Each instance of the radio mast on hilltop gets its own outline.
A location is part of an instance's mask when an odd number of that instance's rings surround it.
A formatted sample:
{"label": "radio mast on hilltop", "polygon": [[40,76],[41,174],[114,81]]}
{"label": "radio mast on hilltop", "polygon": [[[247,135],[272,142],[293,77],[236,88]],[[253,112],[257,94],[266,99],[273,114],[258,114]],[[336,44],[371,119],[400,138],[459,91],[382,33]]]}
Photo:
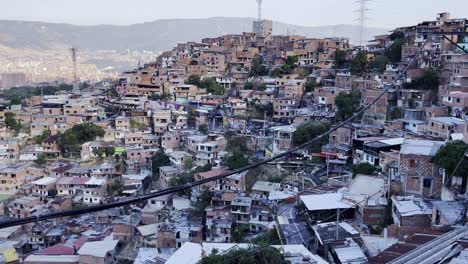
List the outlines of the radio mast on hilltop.
{"label": "radio mast on hilltop", "polygon": [[71,50],[73,66],[73,92],[79,92],[78,78],[77,75],[77,55],[78,49],[74,46],[69,50]]}

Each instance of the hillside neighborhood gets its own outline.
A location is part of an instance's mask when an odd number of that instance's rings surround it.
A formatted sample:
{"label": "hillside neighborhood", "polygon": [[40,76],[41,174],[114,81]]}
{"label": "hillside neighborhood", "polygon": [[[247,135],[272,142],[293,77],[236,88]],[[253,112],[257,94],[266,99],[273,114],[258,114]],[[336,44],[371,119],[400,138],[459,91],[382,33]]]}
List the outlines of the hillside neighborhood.
{"label": "hillside neighborhood", "polygon": [[[308,38],[298,35],[273,35],[273,21],[255,20],[251,31],[179,43],[153,60],[121,73],[118,78],[97,82],[76,82],[72,85],[43,83],[33,88],[0,89],[0,97],[4,102],[0,110],[0,223],[0,263],[55,264],[117,263],[157,264],[234,263],[468,263],[468,230],[466,226],[468,201],[468,18],[451,18],[450,13],[441,13],[433,20],[395,29],[360,45],[354,45],[346,38]],[[122,203],[133,201],[128,204],[64,216],[60,214]]]}

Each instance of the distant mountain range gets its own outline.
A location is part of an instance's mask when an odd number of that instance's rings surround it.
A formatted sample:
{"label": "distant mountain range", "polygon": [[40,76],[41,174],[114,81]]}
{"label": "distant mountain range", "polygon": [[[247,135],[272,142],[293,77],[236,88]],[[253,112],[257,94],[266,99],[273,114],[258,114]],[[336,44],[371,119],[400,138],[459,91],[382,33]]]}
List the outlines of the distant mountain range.
{"label": "distant mountain range", "polygon": [[[252,30],[252,24],[253,18],[231,18],[218,17],[202,19],[180,19],[162,20],[125,26],[106,25],[82,26],[67,24],[36,22],[0,20],[0,45],[12,48],[26,48],[36,50],[63,48],[75,45],[79,48],[91,51],[104,50],[112,50],[121,51],[129,49],[136,50],[162,51],[171,49],[177,42],[194,41],[199,41],[203,38],[218,36],[224,34],[239,33]],[[340,25],[311,27],[292,25],[274,21],[274,34],[295,34],[318,38],[327,37],[347,37],[354,43],[358,42],[359,35],[357,26],[349,25]],[[370,40],[372,36],[386,33],[390,29],[378,28],[366,28],[365,33],[365,39]]]}

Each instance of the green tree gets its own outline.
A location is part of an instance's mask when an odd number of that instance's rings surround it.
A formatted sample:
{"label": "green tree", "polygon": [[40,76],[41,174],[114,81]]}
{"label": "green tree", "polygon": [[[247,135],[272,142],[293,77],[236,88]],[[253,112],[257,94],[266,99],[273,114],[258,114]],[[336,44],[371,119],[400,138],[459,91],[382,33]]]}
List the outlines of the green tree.
{"label": "green tree", "polygon": [[375,71],[382,73],[386,70],[386,65],[388,64],[389,60],[389,58],[383,55],[377,55],[374,59],[371,64],[371,68]]}
{"label": "green tree", "polygon": [[440,79],[439,72],[435,70],[431,69],[427,69],[429,70],[425,70],[422,76],[418,77],[414,79],[409,83],[404,83],[404,88],[409,89],[430,90],[434,92],[437,92],[440,84]]}
{"label": "green tree", "polygon": [[149,99],[152,100],[158,100],[165,101],[171,98],[170,94],[166,93],[161,93],[163,94],[153,94],[149,96]]}
{"label": "green tree", "polygon": [[288,56],[285,61],[285,65],[284,63],[280,68],[276,68],[273,72],[272,75],[273,77],[277,77],[282,75],[294,73],[292,72],[297,68],[298,58],[297,56]]}
{"label": "green tree", "polygon": [[42,166],[46,164],[47,163],[46,156],[45,154],[40,154],[35,161],[36,164],[40,166]]}
{"label": "green tree", "polygon": [[253,244],[260,245],[266,245],[280,240],[277,230],[276,229],[269,230],[267,231],[263,234],[252,239],[251,241]]}
{"label": "green tree", "polygon": [[246,82],[244,85],[243,89],[246,90],[253,90],[254,88],[254,84],[251,82]]}
{"label": "green tree", "polygon": [[346,120],[359,110],[360,107],[361,97],[360,93],[357,91],[353,91],[349,93],[341,92],[336,96],[335,101],[336,106],[338,110],[336,114],[338,120]]}
{"label": "green tree", "polygon": [[301,67],[296,67],[293,72],[293,74],[297,74],[299,78],[304,79],[308,77],[312,72],[305,68]]}
{"label": "green tree", "polygon": [[34,137],[34,140],[36,144],[40,144],[44,141],[43,140],[49,137],[51,133],[49,130],[44,130],[46,131],[43,131],[41,135]]}
{"label": "green tree", "polygon": [[389,120],[393,120],[402,118],[403,117],[403,113],[402,109],[398,107],[394,107],[389,113]]}
{"label": "green tree", "polygon": [[190,75],[187,81],[187,84],[193,85],[200,86],[201,78],[200,76],[196,75]]}
{"label": "green tree", "polygon": [[246,153],[250,151],[249,150],[247,143],[247,138],[243,136],[237,136],[228,140],[226,147],[226,151],[233,153],[234,152]]}
{"label": "green tree", "polygon": [[206,135],[207,135],[209,131],[208,126],[207,124],[201,124],[198,129],[200,132]]}
{"label": "green tree", "polygon": [[250,71],[250,76],[258,77],[259,76],[264,76],[268,75],[268,69],[264,64],[263,58],[260,56],[255,56],[252,61],[252,65]]}
{"label": "green tree", "polygon": [[[468,175],[468,158],[463,156],[468,152],[468,144],[460,140],[447,143],[446,145],[439,149],[435,156],[435,164],[440,167],[444,168],[447,175],[463,176],[465,182]],[[455,172],[455,170],[462,157],[464,158]]]}
{"label": "green tree", "polygon": [[74,86],[66,84],[62,84],[58,86],[47,86],[37,87],[33,86],[17,87],[1,91],[0,93],[0,97],[10,101],[18,102],[18,100],[22,100],[28,98],[32,96],[38,96],[42,94],[45,95],[53,95],[60,91],[71,91]]}
{"label": "green tree", "polygon": [[385,54],[385,56],[389,58],[391,62],[396,63],[400,62],[401,60],[402,54],[402,50],[403,44],[404,46],[406,42],[405,39],[402,39],[398,38],[397,40],[396,38],[390,47],[386,49]]}
{"label": "green tree", "polygon": [[184,159],[183,165],[186,170],[191,170],[194,166],[192,157],[186,157],[188,158]]}
{"label": "green tree", "polygon": [[216,82],[216,78],[204,78],[204,79],[200,81],[199,86],[200,88],[204,88],[208,90],[206,91],[215,95],[224,95],[225,90],[223,89],[225,88]]}
{"label": "green tree", "polygon": [[225,165],[231,169],[232,170],[238,169],[246,166],[249,165],[249,161],[245,154],[244,153],[246,152],[241,152],[236,150],[226,158],[225,163]]}
{"label": "green tree", "polygon": [[377,168],[371,164],[364,162],[366,163],[362,163],[355,165],[354,164],[352,168],[353,178],[358,174],[371,175],[372,175],[375,173]]}
{"label": "green tree", "polygon": [[187,116],[187,125],[190,127],[195,127],[196,125],[196,112],[194,108],[189,108],[187,112],[188,113]]}
{"label": "green tree", "polygon": [[100,158],[102,158],[104,154],[104,148],[102,148],[98,147],[100,148],[95,148],[93,151],[94,154]]}
{"label": "green tree", "polygon": [[212,165],[211,164],[207,164],[203,166],[199,166],[194,169],[193,173],[196,174],[202,172],[206,172],[211,170],[212,169]]}
{"label": "green tree", "polygon": [[399,31],[395,31],[390,35],[390,39],[393,41],[397,39],[405,39],[405,35],[404,32]]}
{"label": "green tree", "polygon": [[115,148],[113,147],[105,147],[104,150],[104,155],[105,153],[106,157],[110,157],[114,155],[115,151]]}
{"label": "green tree", "polygon": [[266,85],[259,82],[246,82],[244,85],[244,90],[253,90],[262,91],[266,90],[267,86]]}
{"label": "green tree", "polygon": [[[194,178],[193,174],[189,173],[182,173],[177,176],[170,179],[169,184],[170,187],[174,187],[187,184],[187,183],[191,183],[194,182]],[[190,195],[191,191],[192,190],[188,189],[183,191],[178,192],[180,196],[181,195]]]}
{"label": "green tree", "polygon": [[319,84],[317,82],[313,81],[307,81],[304,85],[305,90],[303,91],[306,93],[313,92],[316,87],[319,87]]}
{"label": "green tree", "polygon": [[343,50],[337,49],[335,55],[335,63],[337,68],[341,68],[342,67],[348,62],[347,59],[347,52]]}
{"label": "green tree", "polygon": [[351,63],[351,70],[352,74],[357,75],[362,75],[367,72],[368,68],[368,64],[369,64],[367,56],[367,52],[361,51],[360,50],[352,60]]}
{"label": "green tree", "polygon": [[198,199],[194,204],[195,208],[201,212],[204,212],[207,206],[208,207],[211,203],[211,202],[213,195],[209,190],[203,190]]}
{"label": "green tree", "polygon": [[244,236],[248,233],[249,229],[249,227],[245,225],[241,224],[236,224],[235,228],[234,229],[231,234],[231,237],[230,242],[233,243],[241,243],[245,242]]}
{"label": "green tree", "polygon": [[65,156],[71,156],[75,155],[80,152],[82,144],[90,141],[94,141],[98,137],[103,137],[105,132],[102,128],[97,126],[93,124],[78,124],[67,130],[64,133],[59,135],[58,140],[58,144],[61,148],[62,152]]}
{"label": "green tree", "polygon": [[10,112],[6,112],[5,115],[5,124],[8,128],[13,129],[18,125],[18,123],[15,117],[17,116],[14,113]]}
{"label": "green tree", "polygon": [[234,249],[220,255],[216,250],[212,252],[207,256],[201,259],[200,264],[216,264],[220,263],[227,264],[285,264],[289,263],[284,257],[279,250],[273,247],[266,245],[258,246],[254,245],[250,248],[246,249]]}
{"label": "green tree", "polygon": [[170,160],[169,158],[163,150],[161,149],[152,156],[152,172],[154,177],[160,176],[159,175],[159,168],[165,166],[169,166],[170,164]]}
{"label": "green tree", "polygon": [[298,56],[288,56],[286,59],[286,64],[291,66],[291,67],[296,65],[297,64],[299,60]]}
{"label": "green tree", "polygon": [[10,100],[9,105],[20,105],[22,104],[22,100],[19,98],[14,98]]}
{"label": "green tree", "polygon": [[109,181],[107,185],[107,191],[108,195],[116,196],[121,195],[124,189],[124,186],[121,180],[117,179],[115,179],[110,181]]}
{"label": "green tree", "polygon": [[[309,121],[299,126],[293,134],[293,145],[296,146],[306,143],[327,131],[330,129],[330,124],[326,122],[321,122]],[[309,150],[316,152],[321,150],[322,146],[328,142],[327,138],[322,138],[316,143],[309,146]]]}
{"label": "green tree", "polygon": [[274,110],[273,109],[273,104],[271,103],[267,103],[266,105],[260,104],[254,104],[252,110],[254,111],[249,111],[249,116],[250,118],[259,119],[263,119],[265,116],[265,114],[267,118],[271,118],[273,115]]}

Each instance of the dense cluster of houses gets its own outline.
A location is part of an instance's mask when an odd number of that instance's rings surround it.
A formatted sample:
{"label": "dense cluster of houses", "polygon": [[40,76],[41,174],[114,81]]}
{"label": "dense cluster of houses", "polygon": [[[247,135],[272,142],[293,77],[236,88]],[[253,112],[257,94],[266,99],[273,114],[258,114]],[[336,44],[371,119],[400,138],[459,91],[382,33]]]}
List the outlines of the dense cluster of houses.
{"label": "dense cluster of houses", "polygon": [[[114,86],[96,86],[87,90],[29,97],[22,104],[2,108],[0,114],[0,218],[4,220],[19,219],[123,200],[171,187],[182,177],[190,176],[195,181],[213,178],[234,171],[225,163],[233,154],[227,146],[233,138],[244,137],[251,155],[242,152],[250,163],[280,154],[295,146],[297,133],[305,123],[336,122],[338,109],[336,97],[359,91],[361,106],[372,102],[391,84],[389,91],[360,117],[332,132],[328,140],[318,151],[302,150],[281,160],[263,166],[281,176],[281,180],[264,178],[249,171],[238,173],[194,187],[190,192],[178,192],[154,198],[132,205],[74,217],[66,217],[0,229],[0,261],[7,263],[114,263],[128,261],[139,263],[196,263],[214,250],[225,251],[241,241],[251,241],[273,231],[281,240],[273,243],[290,263],[411,263],[434,248],[440,249],[441,255],[425,257],[466,261],[468,232],[465,226],[467,181],[465,175],[450,175],[435,162],[436,153],[449,142],[468,141],[468,53],[468,19],[450,19],[449,13],[441,13],[436,20],[396,29],[392,35],[378,36],[365,47],[354,47],[345,39],[334,38],[316,39],[293,35],[283,36],[272,35],[272,21],[255,21],[254,31],[178,44],[173,50],[164,52],[154,61],[134,70],[123,73]],[[366,50],[366,59],[372,61],[395,44],[395,33],[406,40],[401,47],[401,61],[387,62],[381,72],[366,71],[358,73],[348,67],[340,67],[340,61],[352,61]],[[64,147],[63,134],[80,124],[93,124],[102,130],[103,134],[73,150]],[[424,77],[429,69],[438,69],[437,90],[408,86],[414,81]],[[363,164],[371,166],[374,171],[352,173],[351,169]],[[22,128],[12,129],[12,117]],[[248,248],[248,244],[238,243],[236,248]],[[468,162],[468,152],[459,162]]]}

